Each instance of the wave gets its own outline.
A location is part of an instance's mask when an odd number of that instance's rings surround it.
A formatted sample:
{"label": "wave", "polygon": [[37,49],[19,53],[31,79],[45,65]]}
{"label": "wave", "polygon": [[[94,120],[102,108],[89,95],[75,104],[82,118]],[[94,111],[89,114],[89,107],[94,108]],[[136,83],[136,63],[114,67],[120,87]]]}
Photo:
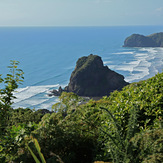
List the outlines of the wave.
{"label": "wave", "polygon": [[157,47],[155,48],[148,47],[144,48],[139,48],[139,51],[145,52],[143,51],[154,54],[157,53],[158,49]]}
{"label": "wave", "polygon": [[130,76],[126,77],[125,80],[129,82],[133,82],[134,81],[139,80],[143,77],[147,75],[147,72],[145,71],[139,71],[139,73],[131,73]]}
{"label": "wave", "polygon": [[136,52],[135,57],[141,59],[148,58],[148,53],[137,53]]}
{"label": "wave", "polygon": [[112,63],[112,61],[104,61],[104,63],[103,61],[104,65]]}
{"label": "wave", "polygon": [[[131,82],[129,83],[134,82],[142,80],[149,78],[153,76],[157,73],[162,71],[163,65],[163,48],[136,48],[135,47],[133,51],[127,51],[129,50],[124,48],[123,47],[122,52],[114,53],[114,56],[105,57],[104,60],[104,65],[106,65],[111,69],[123,75],[124,75],[126,81]],[[14,100],[13,108],[21,107],[25,108],[26,107],[40,109],[50,109],[53,104],[57,102],[58,98],[59,97],[51,97],[47,96],[50,90],[55,89],[56,89],[60,86],[65,87],[65,85],[61,85],[61,84],[66,82],[64,82],[60,80],[61,83],[60,83],[56,85],[44,85],[38,86],[38,82],[35,86],[29,86],[22,88],[17,89],[14,94],[14,95],[18,98]],[[69,71],[74,67],[68,67],[64,69],[68,70],[62,74],[62,75],[66,75],[64,73],[68,73],[67,71]],[[58,74],[54,77],[57,78]],[[120,56],[119,54],[124,54]]]}
{"label": "wave", "polygon": [[58,85],[52,85],[36,86],[28,86],[24,88],[19,88],[14,92],[14,96],[17,98],[14,100],[14,103],[18,103],[17,102],[25,100],[35,96],[36,95],[40,94],[41,93],[48,92],[50,89],[55,88],[55,89],[60,85],[56,84]]}
{"label": "wave", "polygon": [[55,85],[51,85],[35,86],[28,86],[24,88],[19,88],[14,92],[14,96],[17,98],[13,100],[14,104],[13,105],[14,108],[21,107],[34,107],[43,103],[49,102],[47,101],[51,98],[53,98],[46,95],[48,94],[50,90],[55,89],[57,89],[59,86],[59,84]]}
{"label": "wave", "polygon": [[134,54],[134,51],[129,51],[131,52],[124,51],[126,52],[122,52],[112,53],[113,54]]}
{"label": "wave", "polygon": [[114,54],[118,56],[120,54],[130,54],[128,59],[126,61],[126,59],[122,57],[122,61],[116,62],[111,62],[106,59],[105,64],[107,64],[107,66],[115,71],[117,71],[121,73],[121,74],[125,76],[125,80],[128,82],[133,82],[146,79],[153,76],[158,72],[162,72],[163,64],[163,48],[134,48],[134,51],[129,51],[131,52],[126,51],[115,53]]}
{"label": "wave", "polygon": [[28,88],[29,90],[29,86],[28,86],[24,88],[19,88],[15,90],[15,94],[18,93],[26,91]]}

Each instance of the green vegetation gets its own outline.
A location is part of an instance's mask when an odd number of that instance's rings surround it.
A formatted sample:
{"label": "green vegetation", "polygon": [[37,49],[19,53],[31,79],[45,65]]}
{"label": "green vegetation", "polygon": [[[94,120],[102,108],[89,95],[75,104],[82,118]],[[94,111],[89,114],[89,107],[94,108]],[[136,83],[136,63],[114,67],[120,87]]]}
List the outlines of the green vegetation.
{"label": "green vegetation", "polygon": [[20,108],[16,109],[12,109],[11,106],[13,97],[13,92],[23,80],[23,72],[17,68],[18,62],[12,60],[10,70],[11,73],[5,78],[0,81],[5,83],[5,88],[0,90],[0,154],[0,162],[4,163],[12,161],[16,163],[22,162],[23,163],[45,162],[50,163],[60,162],[69,163],[91,163],[95,161],[100,161],[120,163],[137,163],[141,162],[146,163],[156,163],[163,162],[163,112],[163,73],[157,74],[156,76],[144,81],[133,83],[125,87],[120,92],[116,91],[112,93],[109,97],[104,97],[98,101],[91,100],[87,103],[80,97],[72,93],[63,92],[59,99],[58,103],[53,105],[52,112],[30,110],[29,108],[25,109]]}
{"label": "green vegetation", "polygon": [[2,136],[6,131],[7,123],[10,113],[9,111],[12,103],[12,98],[14,98],[13,93],[13,92],[23,80],[23,71],[19,69],[17,69],[17,65],[20,64],[16,61],[11,61],[11,66],[7,67],[10,69],[10,74],[6,74],[8,75],[3,79],[1,76],[3,75],[0,75],[0,83],[2,83],[6,86],[5,87],[4,89],[0,89],[0,121],[1,119],[0,128],[0,135]]}
{"label": "green vegetation", "polygon": [[97,57],[99,56],[91,54],[87,57],[83,57],[79,58],[76,65],[77,65],[76,70],[78,71],[74,71],[75,74],[74,75],[80,72],[81,71],[83,71],[93,63],[93,61],[99,59]]}
{"label": "green vegetation", "polygon": [[[97,66],[99,64],[103,65],[102,64],[102,62],[103,61],[99,60],[99,56],[91,54],[87,57],[86,56],[79,58],[76,64],[76,68],[75,69],[72,73],[71,78],[75,77],[73,76],[77,76],[79,77],[82,72],[84,72],[88,71],[88,67],[89,69],[92,65],[94,68],[93,64]],[[101,63],[98,63],[99,62]]]}

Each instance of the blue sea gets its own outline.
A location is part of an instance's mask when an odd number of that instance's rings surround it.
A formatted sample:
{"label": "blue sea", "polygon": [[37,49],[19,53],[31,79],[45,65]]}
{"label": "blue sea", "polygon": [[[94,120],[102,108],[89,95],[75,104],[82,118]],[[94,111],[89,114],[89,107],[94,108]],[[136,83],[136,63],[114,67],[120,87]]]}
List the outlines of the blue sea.
{"label": "blue sea", "polygon": [[21,107],[25,108],[28,107],[32,109],[51,109],[51,106],[58,101],[58,97],[48,97],[49,90],[56,89],[60,86],[64,87],[68,84],[71,73],[74,69],[78,58],[91,54],[95,54],[101,56],[104,63],[106,65],[111,69],[123,75],[124,75],[126,81],[131,82],[131,83],[149,78],[153,76],[157,73],[163,71],[163,48],[130,48],[122,47],[124,42],[125,38],[134,33],[149,35],[158,32],[163,32],[163,26],[117,26],[113,27],[0,27],[0,74],[5,75],[8,71],[7,67],[12,59],[20,62],[19,66],[25,73],[24,77],[25,77],[24,83],[16,90],[15,95],[18,98],[14,100],[13,108]]}

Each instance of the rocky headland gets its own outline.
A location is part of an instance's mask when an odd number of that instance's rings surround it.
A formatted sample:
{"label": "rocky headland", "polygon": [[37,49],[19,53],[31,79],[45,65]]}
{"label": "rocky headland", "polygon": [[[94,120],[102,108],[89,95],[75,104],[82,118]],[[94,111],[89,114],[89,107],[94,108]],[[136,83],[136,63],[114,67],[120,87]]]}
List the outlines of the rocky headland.
{"label": "rocky headland", "polygon": [[159,32],[161,33],[156,33],[146,36],[138,34],[133,34],[125,39],[124,44],[123,48],[124,47],[163,47],[163,32]]}
{"label": "rocky headland", "polygon": [[73,92],[78,95],[80,96],[93,97],[101,97],[107,95],[108,95],[115,90],[120,90],[125,86],[129,84],[125,81],[123,76],[111,70],[106,66],[104,66],[101,57],[95,55],[91,55],[79,58],[76,64],[75,70],[73,71],[71,75],[69,84],[63,90],[61,87],[57,90],[55,90],[51,91],[50,95],[59,96],[63,91],[68,92]]}

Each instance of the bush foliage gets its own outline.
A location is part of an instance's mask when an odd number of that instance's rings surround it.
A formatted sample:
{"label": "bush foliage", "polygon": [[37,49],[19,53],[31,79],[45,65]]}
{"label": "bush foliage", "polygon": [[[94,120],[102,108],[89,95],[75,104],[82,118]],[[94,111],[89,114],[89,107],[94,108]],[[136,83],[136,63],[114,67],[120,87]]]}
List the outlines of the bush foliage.
{"label": "bush foliage", "polygon": [[[1,83],[4,82],[5,88],[0,90],[0,162],[35,162],[31,155],[33,155],[39,159],[39,154],[42,153],[47,163],[58,162],[61,160],[66,163],[90,163],[96,161],[103,161],[121,163],[155,162],[163,162],[163,131],[162,127],[163,109],[163,73],[157,74],[156,76],[144,81],[133,83],[125,87],[120,92],[116,91],[112,93],[109,97],[104,97],[97,101],[90,100],[89,102],[84,102],[84,99],[72,93],[63,92],[59,99],[59,102],[53,105],[51,113],[45,110],[34,111],[28,108],[24,109],[20,108],[16,109],[12,109],[13,91],[16,89],[23,78],[23,71],[17,68],[18,62],[12,60],[10,68],[10,74],[8,74],[6,78],[0,78]],[[40,146],[39,150],[33,145],[33,140],[38,141]]]}

